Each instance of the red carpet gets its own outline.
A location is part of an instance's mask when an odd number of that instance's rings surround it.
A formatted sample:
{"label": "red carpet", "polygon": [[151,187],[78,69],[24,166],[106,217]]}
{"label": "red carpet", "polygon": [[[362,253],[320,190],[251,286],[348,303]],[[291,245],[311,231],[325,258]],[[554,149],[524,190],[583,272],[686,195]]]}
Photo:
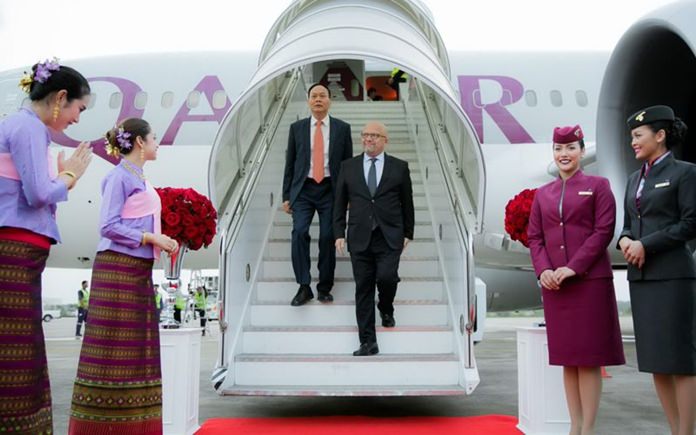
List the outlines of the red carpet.
{"label": "red carpet", "polygon": [[412,435],[447,434],[516,435],[522,434],[516,429],[517,417],[498,415],[462,417],[422,417],[382,418],[354,416],[299,418],[220,418],[207,420],[196,433],[196,435],[220,435],[224,434],[245,435],[327,435]]}

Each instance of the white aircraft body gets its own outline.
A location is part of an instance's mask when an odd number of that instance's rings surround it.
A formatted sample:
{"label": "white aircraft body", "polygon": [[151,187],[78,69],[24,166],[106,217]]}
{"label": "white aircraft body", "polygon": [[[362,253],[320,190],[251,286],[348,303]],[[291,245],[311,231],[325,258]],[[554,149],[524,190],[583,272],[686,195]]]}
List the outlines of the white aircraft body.
{"label": "white aircraft body", "polygon": [[[507,201],[523,189],[541,186],[554,177],[550,139],[554,126],[580,124],[584,130],[587,146],[587,170],[609,177],[620,209],[626,175],[635,169],[623,118],[640,106],[660,103],[672,105],[689,125],[696,126],[696,82],[692,79],[696,70],[696,29],[683,25],[689,17],[696,19],[696,3],[683,1],[662,9],[631,27],[613,53],[585,52],[494,52],[450,52],[451,81],[463,109],[477,133],[486,167],[485,212],[482,231],[475,238],[476,273],[488,283],[488,310],[506,310],[540,305],[539,293],[527,250],[504,235],[504,211]],[[160,141],[157,161],[146,165],[146,174],[154,186],[192,187],[207,195],[210,150],[225,116],[241,94],[258,67],[258,52],[200,52],[192,53],[127,55],[62,61],[86,75],[92,88],[92,99],[80,122],[54,138],[55,150],[74,147],[80,141],[91,141],[96,155],[90,168],[70,195],[69,202],[59,205],[58,219],[64,243],[53,248],[47,266],[69,268],[90,267],[97,246],[101,180],[114,164],[104,155],[103,133],[125,117],[138,116],[150,122]],[[17,85],[24,69],[0,72],[0,117],[9,115],[28,101]],[[218,268],[219,248],[217,241],[212,247],[188,255],[186,268]],[[613,258],[618,266],[622,259],[614,252]],[[384,73],[385,64],[379,64],[377,72]],[[358,132],[362,125],[353,125],[353,130]]]}

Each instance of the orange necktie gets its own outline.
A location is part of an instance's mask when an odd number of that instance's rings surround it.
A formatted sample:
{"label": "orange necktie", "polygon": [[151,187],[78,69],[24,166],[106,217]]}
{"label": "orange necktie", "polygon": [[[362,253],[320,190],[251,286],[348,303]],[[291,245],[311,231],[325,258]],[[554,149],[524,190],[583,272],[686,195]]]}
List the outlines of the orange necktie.
{"label": "orange necktie", "polygon": [[312,172],[312,177],[317,183],[321,183],[324,178],[324,139],[322,129],[322,121],[318,121],[314,136],[314,146],[312,152],[312,163],[313,167]]}

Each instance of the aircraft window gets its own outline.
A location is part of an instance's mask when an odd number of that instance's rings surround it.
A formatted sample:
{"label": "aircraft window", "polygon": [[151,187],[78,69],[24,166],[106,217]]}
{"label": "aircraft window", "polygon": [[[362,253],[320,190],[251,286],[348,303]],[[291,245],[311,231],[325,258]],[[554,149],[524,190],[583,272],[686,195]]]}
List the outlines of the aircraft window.
{"label": "aircraft window", "polygon": [[217,90],[213,95],[212,103],[212,107],[215,109],[220,109],[224,108],[226,104],[227,98],[226,94],[224,90]]}
{"label": "aircraft window", "polygon": [[89,102],[87,106],[88,109],[90,109],[94,107],[96,103],[97,98],[97,94],[93,93],[90,94]]}
{"label": "aircraft window", "polygon": [[191,109],[195,108],[199,105],[200,99],[200,92],[198,91],[193,91],[189,93],[186,104],[189,109]]}
{"label": "aircraft window", "polygon": [[537,96],[535,91],[531,90],[527,90],[526,92],[525,90],[525,101],[527,105],[528,106],[533,107],[537,106]]}
{"label": "aircraft window", "polygon": [[575,94],[577,104],[581,107],[586,107],[588,104],[588,100],[587,93],[583,90],[577,90]]}
{"label": "aircraft window", "polygon": [[116,92],[111,94],[109,103],[109,107],[113,109],[117,109],[121,107],[122,106],[122,102],[123,96],[120,92]]}
{"label": "aircraft window", "polygon": [[554,107],[559,107],[563,104],[561,92],[557,90],[553,90],[550,92],[551,102]]}
{"label": "aircraft window", "polygon": [[169,108],[173,106],[174,95],[172,91],[167,91],[162,94],[161,105],[164,108]]}
{"label": "aircraft window", "polygon": [[147,97],[148,99],[147,93],[143,91],[140,91],[136,94],[134,102],[134,107],[141,110],[145,108],[147,104]]}

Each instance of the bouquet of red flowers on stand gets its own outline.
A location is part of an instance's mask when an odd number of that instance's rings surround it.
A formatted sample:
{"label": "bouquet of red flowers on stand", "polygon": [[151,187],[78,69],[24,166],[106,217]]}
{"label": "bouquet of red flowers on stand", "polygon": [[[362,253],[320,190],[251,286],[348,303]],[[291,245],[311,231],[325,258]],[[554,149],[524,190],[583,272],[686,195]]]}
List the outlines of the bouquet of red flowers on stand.
{"label": "bouquet of red flowers on stand", "polygon": [[187,245],[190,250],[197,250],[210,245],[216,232],[217,213],[209,199],[191,188],[166,188],[155,188],[160,197],[162,205],[162,233],[176,240],[181,245]]}
{"label": "bouquet of red flowers on stand", "polygon": [[510,200],[505,207],[505,231],[509,234],[511,239],[521,242],[526,247],[528,247],[527,229],[532,205],[536,191],[536,189],[525,189]]}

